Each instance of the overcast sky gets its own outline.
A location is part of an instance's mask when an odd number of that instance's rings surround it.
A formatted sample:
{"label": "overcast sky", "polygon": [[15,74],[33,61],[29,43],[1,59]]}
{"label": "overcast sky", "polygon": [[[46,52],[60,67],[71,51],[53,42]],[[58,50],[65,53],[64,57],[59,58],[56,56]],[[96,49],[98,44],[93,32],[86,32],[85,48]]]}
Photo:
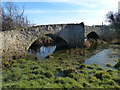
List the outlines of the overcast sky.
{"label": "overcast sky", "polygon": [[[25,0],[20,2],[19,0],[13,0],[11,1],[15,1],[16,4],[20,6],[24,6],[25,10],[25,14],[31,22],[32,23],[39,25],[44,24],[50,24],[67,23],[77,23],[84,22],[85,25],[98,25],[102,24],[102,21],[104,24],[108,24],[105,21],[106,17],[104,16],[106,15],[108,11],[112,11],[117,12],[118,10],[118,1],[120,0]],[[5,1],[7,0],[3,0]]]}

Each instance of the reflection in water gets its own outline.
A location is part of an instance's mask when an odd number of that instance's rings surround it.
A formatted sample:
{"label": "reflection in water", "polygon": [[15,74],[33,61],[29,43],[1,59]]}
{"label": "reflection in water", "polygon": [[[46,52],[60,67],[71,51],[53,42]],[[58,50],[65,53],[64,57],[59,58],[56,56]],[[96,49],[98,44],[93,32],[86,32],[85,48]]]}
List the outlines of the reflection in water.
{"label": "reflection in water", "polygon": [[[116,56],[109,58],[111,54],[112,56],[113,49],[106,49],[102,51],[97,54],[86,60],[85,59],[85,64],[91,65],[91,64],[95,63],[103,67],[105,68],[103,69],[110,69],[110,68],[114,69],[113,65],[114,66],[117,62],[115,62],[115,59],[118,59],[118,56]],[[111,64],[112,67],[107,67],[106,64]]]}
{"label": "reflection in water", "polygon": [[47,56],[51,54],[55,51],[56,47],[57,46],[46,46],[48,47],[43,46],[41,47],[36,51],[34,50],[29,50],[30,53],[34,54],[40,58],[43,59]]}

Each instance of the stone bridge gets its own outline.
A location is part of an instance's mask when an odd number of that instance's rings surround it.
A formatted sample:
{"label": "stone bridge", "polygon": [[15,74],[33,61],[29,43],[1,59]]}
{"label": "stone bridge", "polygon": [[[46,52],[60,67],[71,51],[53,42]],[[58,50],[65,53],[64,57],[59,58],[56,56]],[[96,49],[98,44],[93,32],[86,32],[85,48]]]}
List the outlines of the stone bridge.
{"label": "stone bridge", "polygon": [[96,32],[96,34],[99,38],[99,39],[103,40],[108,41],[108,42],[117,38],[119,38],[119,34],[120,32],[115,30],[116,29],[111,28],[107,26],[85,26],[85,34],[84,32],[85,38],[88,38],[88,35],[94,32],[95,34]]}
{"label": "stone bridge", "polygon": [[101,39],[109,38],[109,40],[111,40],[109,36],[110,35],[114,37],[117,36],[117,32],[114,32],[114,30],[108,30],[109,28],[102,27],[88,26],[84,26],[84,22],[77,24],[61,24],[45,25],[34,26],[26,28],[19,29],[6,31],[1,31],[0,34],[0,55],[5,56],[17,56],[25,54],[28,50],[31,45],[38,39],[44,36],[48,36],[48,37],[52,35],[56,37],[58,37],[65,41],[69,47],[79,47],[83,45],[85,37],[86,39],[88,34],[89,35],[91,32],[95,32],[99,37]]}
{"label": "stone bridge", "polygon": [[100,27],[90,26],[85,26],[85,37],[88,37],[86,36],[92,32],[95,32],[99,37],[101,33],[101,28]]}
{"label": "stone bridge", "polygon": [[61,38],[66,41],[68,46],[73,47],[81,47],[79,46],[83,45],[84,39],[84,24],[82,23],[78,23],[80,24],[62,24],[46,25],[34,26],[26,28],[13,30],[7,31],[1,31],[0,34],[0,41],[3,41],[0,44],[0,56],[2,53],[2,56],[12,56],[21,55],[27,52],[32,43],[36,41],[39,38],[44,36],[48,34],[54,35]]}

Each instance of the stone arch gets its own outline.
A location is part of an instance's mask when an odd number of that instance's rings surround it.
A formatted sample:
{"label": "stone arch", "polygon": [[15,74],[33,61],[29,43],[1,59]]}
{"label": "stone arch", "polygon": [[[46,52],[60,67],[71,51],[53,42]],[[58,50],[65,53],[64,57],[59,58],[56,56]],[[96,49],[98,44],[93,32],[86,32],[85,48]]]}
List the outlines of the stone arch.
{"label": "stone arch", "polygon": [[47,34],[45,35],[53,39],[55,43],[57,49],[60,49],[63,48],[61,49],[66,48],[68,47],[68,45],[67,41],[58,35],[52,34]]}
{"label": "stone arch", "polygon": [[43,37],[39,37],[37,40],[33,41],[33,42],[28,48],[28,52],[29,50],[38,51],[38,49],[42,46],[52,46],[54,44],[54,40],[51,38],[47,36],[41,36]]}
{"label": "stone arch", "polygon": [[99,37],[97,33],[93,31],[89,33],[88,33],[86,37],[88,40],[92,39],[96,40],[100,38]]}
{"label": "stone arch", "polygon": [[5,56],[9,54],[9,56],[16,56],[18,54],[22,55],[27,54],[27,52],[29,48],[37,39],[43,37],[41,36],[45,36],[45,34],[52,34],[58,36],[54,39],[57,41],[59,40],[65,43],[66,45],[64,46],[75,47],[79,47],[83,45],[84,39],[84,25],[83,23],[79,23],[75,24],[73,23],[71,24],[60,24],[46,25],[34,26],[20,29],[16,30],[12,30],[3,32],[0,32],[0,35],[2,35],[0,38],[1,41],[4,36],[4,39],[2,43],[0,44],[5,46],[2,47],[4,48],[0,48],[1,50],[2,56]]}
{"label": "stone arch", "polygon": [[57,50],[58,49],[62,49],[60,48],[64,49],[62,48],[67,48],[68,46],[67,42],[62,38],[56,35],[52,34],[45,34],[44,36],[37,38],[39,39],[34,40],[32,44],[28,47],[28,51],[31,49],[35,51],[37,51],[39,47],[40,48],[42,46],[54,46],[55,44]]}

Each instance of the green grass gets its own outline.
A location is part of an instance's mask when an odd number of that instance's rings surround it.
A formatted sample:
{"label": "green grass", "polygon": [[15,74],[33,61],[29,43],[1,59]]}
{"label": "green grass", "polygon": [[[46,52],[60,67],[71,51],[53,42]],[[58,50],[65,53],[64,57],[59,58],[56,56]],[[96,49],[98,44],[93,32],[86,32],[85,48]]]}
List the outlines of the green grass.
{"label": "green grass", "polygon": [[120,70],[120,59],[118,59],[118,61],[116,65],[114,67]]}
{"label": "green grass", "polygon": [[9,63],[4,60],[3,60],[2,79],[2,83],[3,83],[2,87],[5,88],[120,88],[120,77],[119,73],[120,73],[119,69],[111,70],[105,70],[100,66],[96,64],[89,65],[83,64],[82,65],[83,60],[90,57],[91,53],[89,56],[88,53],[90,52],[85,52],[88,54],[86,55],[82,54],[78,52],[82,49],[77,50],[77,49],[73,52],[72,53],[73,49],[69,50],[58,51],[52,55],[53,56],[43,60],[36,59],[38,60],[31,59],[33,60],[25,59],[18,59],[10,61],[13,63]]}
{"label": "green grass", "polygon": [[[3,69],[3,75],[2,79],[3,83],[3,88],[7,88],[7,87],[11,88],[15,87],[13,88],[100,88],[98,87],[105,88],[107,87],[112,88],[120,88],[120,83],[119,70],[109,70],[105,71],[101,69],[97,70],[99,69],[97,68],[101,66],[89,65],[85,65],[85,67],[81,69],[79,67],[78,69],[71,67],[64,67],[63,69],[62,65],[58,65],[54,62],[52,65],[44,62],[45,61],[39,61],[35,62],[30,60],[25,60],[21,59],[16,62],[10,67],[6,69]],[[59,75],[56,74],[62,74],[60,73],[64,73],[63,77],[62,75],[57,76]],[[78,65],[78,67],[84,66],[82,65]],[[13,66],[16,64],[17,64],[17,66]],[[90,68],[91,67],[93,68]]]}

